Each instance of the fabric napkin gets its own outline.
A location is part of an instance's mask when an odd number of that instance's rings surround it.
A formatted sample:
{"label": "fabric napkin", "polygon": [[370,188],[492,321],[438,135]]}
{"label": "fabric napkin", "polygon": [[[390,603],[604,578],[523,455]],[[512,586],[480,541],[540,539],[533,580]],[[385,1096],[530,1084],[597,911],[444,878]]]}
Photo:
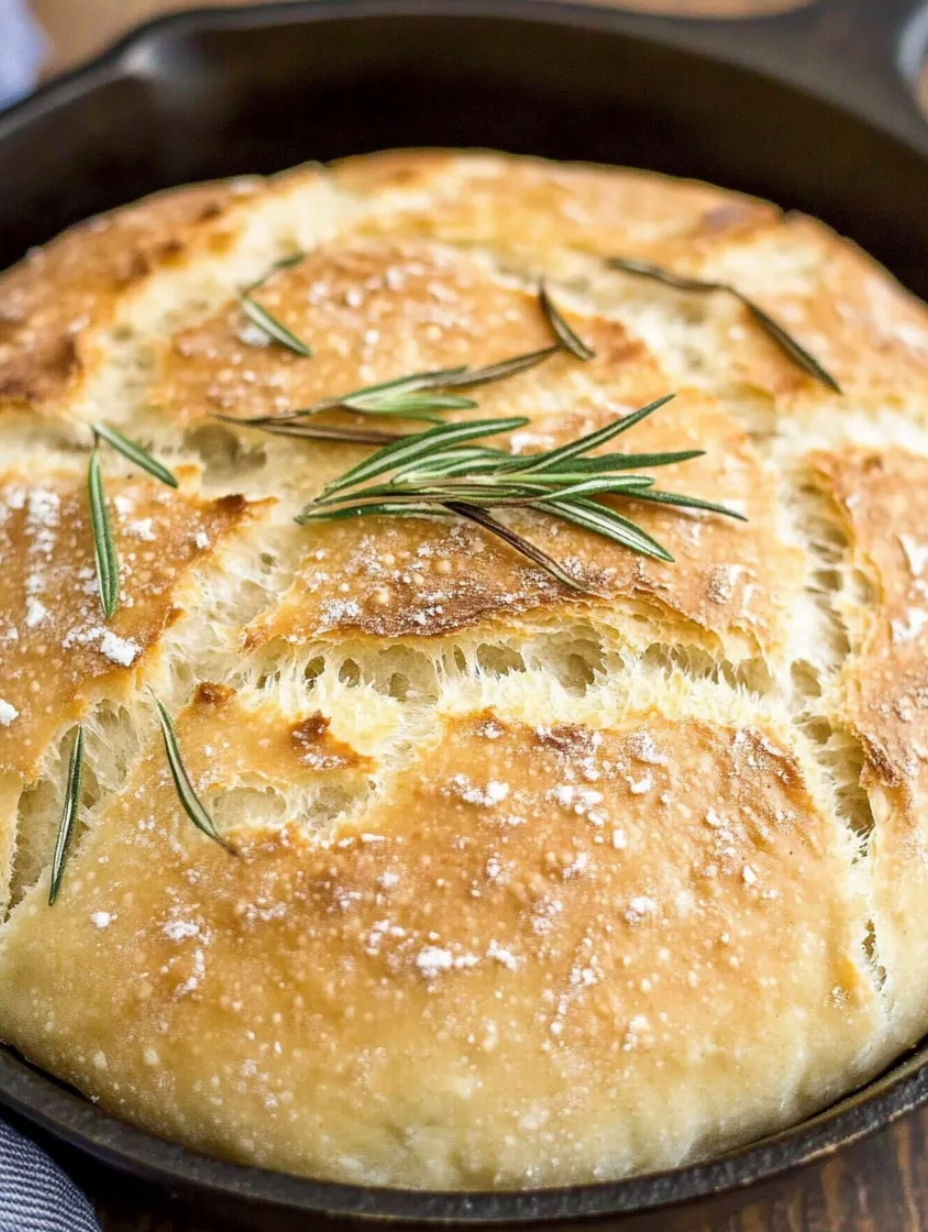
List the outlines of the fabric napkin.
{"label": "fabric napkin", "polygon": [[0,108],[4,107],[29,91],[35,84],[46,50],[45,41],[38,26],[29,12],[24,0],[0,0]]}
{"label": "fabric napkin", "polygon": [[37,1146],[0,1121],[0,1232],[100,1232],[99,1225],[87,1200],[61,1169]]}

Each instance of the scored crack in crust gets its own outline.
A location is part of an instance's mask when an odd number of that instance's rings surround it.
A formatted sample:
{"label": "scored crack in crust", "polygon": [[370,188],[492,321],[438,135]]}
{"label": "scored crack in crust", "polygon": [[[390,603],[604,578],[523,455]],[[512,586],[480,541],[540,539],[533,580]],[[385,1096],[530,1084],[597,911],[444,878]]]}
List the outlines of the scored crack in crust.
{"label": "scored crack in crust", "polygon": [[[345,1181],[437,1188],[507,1188],[604,1180],[703,1157],[788,1125],[864,1081],[920,1036],[928,1023],[928,942],[918,920],[928,885],[928,312],[863,255],[818,223],[715,188],[639,172],[428,150],[383,154],[251,181],[173,191],[72,230],[0,280],[0,912],[0,1037],[113,1112],[160,1135],[241,1162]],[[630,450],[706,450],[662,474],[661,487],[734,507],[747,523],[639,503],[633,518],[676,557],[665,564],[528,509],[509,520],[591,589],[571,591],[471,523],[381,518],[298,527],[293,515],[369,451],[354,445],[282,439],[233,421],[289,411],[406,373],[495,362],[551,344],[536,290],[543,276],[569,325],[597,354],[586,364],[567,353],[473,393],[480,406],[445,418],[525,416],[509,445],[517,453],[554,447],[672,391],[678,397],[632,431]],[[121,606],[107,623],[97,595],[85,473],[96,420],[145,443],[180,480],[171,491],[108,449],[100,456],[121,567]],[[734,286],[772,315],[840,382],[840,396],[797,366],[732,296],[684,293],[606,266],[617,255]],[[48,906],[49,871],[76,724],[86,733],[83,803],[57,903]],[[190,824],[165,763],[152,694],[172,713],[190,781],[237,858]],[[269,275],[255,296],[315,352],[306,359],[273,342],[243,313],[239,291]],[[341,410],[331,422],[379,424]]]}

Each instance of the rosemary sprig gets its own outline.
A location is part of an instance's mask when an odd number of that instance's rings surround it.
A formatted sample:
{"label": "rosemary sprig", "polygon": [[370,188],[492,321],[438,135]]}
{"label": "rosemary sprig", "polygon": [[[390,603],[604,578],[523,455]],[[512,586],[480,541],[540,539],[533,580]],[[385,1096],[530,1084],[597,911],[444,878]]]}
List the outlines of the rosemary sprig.
{"label": "rosemary sprig", "polygon": [[276,261],[264,275],[241,289],[240,300],[242,311],[248,319],[271,339],[302,357],[311,357],[313,353],[311,348],[290,330],[273,314],[265,307],[253,298],[253,293],[261,288],[278,272],[300,264],[305,258],[306,254],[302,250]]}
{"label": "rosemary sprig", "polygon": [[565,571],[552,557],[496,519],[484,509],[464,502],[451,501],[446,503],[445,508],[453,514],[475,523],[510,546],[517,552],[527,558],[570,590],[585,590],[573,576]]}
{"label": "rosemary sprig", "polygon": [[261,277],[241,289],[241,307],[248,319],[270,338],[303,357],[311,357],[312,350],[267,309],[253,298],[253,293],[261,288],[278,272],[300,264],[306,257],[305,252],[299,251],[275,262]]}
{"label": "rosemary sprig", "polygon": [[156,705],[168,762],[179,801],[190,820],[205,834],[232,854],[238,854],[236,850],[218,831],[211,817],[198,798],[194,790],[182,761],[175,730],[171,717],[160,700],[152,693]]}
{"label": "rosemary sprig", "polygon": [[[364,460],[327,485],[324,493],[329,494],[353,486],[400,467],[435,455],[437,445],[443,451],[471,440],[512,431],[527,425],[530,421],[523,416],[499,419],[444,424],[417,434],[403,436]],[[512,455],[500,453],[508,462]]]}
{"label": "rosemary sprig", "polygon": [[306,410],[292,413],[298,417],[317,414],[328,409],[345,409],[368,414],[397,417],[403,419],[418,419],[442,422],[430,413],[436,410],[473,409],[478,405],[474,400],[440,392],[447,388],[447,383],[465,372],[464,367],[437,371],[418,373],[365,387],[337,397],[322,400]]}
{"label": "rosemary sprig", "polygon": [[544,279],[541,280],[539,291],[539,299],[540,305],[552,330],[563,348],[579,360],[585,362],[595,358],[596,352],[580,338],[563,317],[551,298]]}
{"label": "rosemary sprig", "polygon": [[326,411],[343,409],[363,414],[439,423],[444,422],[432,412],[454,409],[467,410],[476,408],[478,403],[471,399],[447,394],[450,389],[470,389],[506,379],[541,364],[561,349],[557,345],[520,355],[480,368],[465,366],[421,372],[360,388],[346,394],[322,399],[308,407],[280,414],[241,419],[214,413],[214,417],[240,425],[255,427],[273,433],[304,436],[311,439],[340,440],[360,440],[359,435],[334,435],[331,428],[284,432],[281,427],[289,423],[305,424],[306,420]]}
{"label": "rosemary sprig", "polygon": [[443,388],[473,388],[507,379],[538,366],[557,353],[561,348],[557,346],[549,346],[538,350],[511,357],[480,368],[462,367],[457,375],[449,374],[449,379],[445,381]]}
{"label": "rosemary sprig", "polygon": [[[478,368],[467,365],[417,372],[322,399],[309,406],[280,414],[238,419],[214,413],[214,417],[234,423],[284,435],[299,435],[311,439],[339,440],[352,438],[309,431],[299,432],[281,432],[281,425],[314,417],[326,411],[347,410],[362,414],[436,423],[443,422],[440,413],[451,410],[471,410],[478,406],[477,401],[448,391],[468,390],[507,379],[537,366],[563,350],[584,361],[594,358],[596,353],[580,339],[557,308],[543,280],[539,289],[539,303],[556,341],[555,345],[515,356]],[[273,328],[284,331],[288,337],[271,334],[293,349],[294,338],[275,318]],[[243,306],[247,308],[248,292],[243,294]],[[256,322],[270,333],[271,329],[262,322]],[[267,313],[259,304],[258,311]]]}
{"label": "rosemary sprig", "polygon": [[241,294],[241,307],[244,315],[270,338],[301,357],[311,357],[313,353],[311,348],[265,307],[256,300],[246,291]]}
{"label": "rosemary sprig", "polygon": [[97,422],[92,425],[95,436],[104,440],[113,447],[128,460],[166,485],[176,489],[179,483],[173,473],[136,442],[132,441],[113,427],[102,422]]}
{"label": "rosemary sprig", "polygon": [[[54,905],[58,897],[66,866],[71,839],[80,808],[85,742],[83,727],[79,725],[71,751],[63,806],[58,828],[50,875],[49,906]],[[172,720],[160,700],[153,695],[157,709],[169,765],[177,794],[183,809],[198,828],[232,854],[238,854],[235,848],[219,834],[211,818],[195,794],[182,761]]]}
{"label": "rosemary sprig", "polygon": [[381,445],[404,438],[405,434],[370,428],[360,428],[293,420],[283,417],[271,417],[251,420],[214,412],[212,417],[234,425],[258,427],[269,434],[300,438],[349,443]]}
{"label": "rosemary sprig", "polygon": [[66,865],[70,842],[79,812],[83,771],[84,737],[83,726],[78,726],[70,757],[64,801],[57,834],[50,875],[49,906],[54,905],[58,897]]}
{"label": "rosemary sprig", "polygon": [[843,392],[838,382],[811,353],[796,340],[783,326],[755,301],[729,283],[701,279],[680,275],[651,263],[630,258],[614,257],[607,260],[608,266],[629,274],[650,279],[669,287],[690,293],[711,293],[722,292],[732,295],[746,308],[756,322],[793,362],[808,375],[818,380],[838,395]]}
{"label": "rosemary sprig", "polygon": [[[444,425],[390,443],[330,483],[295,519],[301,524],[368,516],[457,516],[475,522],[572,589],[585,588],[555,560],[489,513],[489,509],[526,506],[613,540],[637,554],[668,562],[674,558],[659,542],[619,511],[594,499],[605,495],[704,511],[746,520],[741,514],[700,498],[656,490],[652,476],[627,473],[638,466],[661,467],[700,456],[700,451],[678,451],[663,453],[590,455],[661,408],[671,399],[668,395],[585,436],[548,451],[516,456],[505,451],[469,442],[525,426],[528,421],[519,417]],[[388,475],[386,482],[369,482]]]}
{"label": "rosemary sprig", "polygon": [[94,539],[96,569],[101,606],[106,620],[111,619],[117,609],[119,597],[119,564],[102,481],[99,456],[99,444],[95,443],[90,459],[88,474],[88,489],[92,528]]}
{"label": "rosemary sprig", "polygon": [[119,562],[103,485],[99,456],[99,440],[104,440],[132,463],[168,486],[177,488],[178,482],[174,474],[137,443],[132,441],[110,425],[99,422],[90,425],[95,439],[88,470],[88,487],[92,529],[94,538],[96,571],[102,610],[107,621],[114,616],[119,600]]}

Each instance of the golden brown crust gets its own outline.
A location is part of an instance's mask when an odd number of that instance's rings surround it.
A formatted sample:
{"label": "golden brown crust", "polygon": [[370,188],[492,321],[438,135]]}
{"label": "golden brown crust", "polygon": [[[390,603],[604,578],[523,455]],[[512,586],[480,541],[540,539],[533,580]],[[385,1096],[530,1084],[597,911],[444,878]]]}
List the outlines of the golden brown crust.
{"label": "golden brown crust", "polygon": [[295,720],[282,718],[272,702],[258,707],[243,705],[232,688],[203,681],[198,687],[185,721],[185,731],[194,749],[206,751],[201,772],[204,783],[217,788],[241,773],[241,743],[249,729],[260,729],[260,738],[249,741],[248,772],[265,776],[269,781],[282,776],[292,779],[319,771],[372,769],[372,762],[330,733],[331,720],[317,709]]}
{"label": "golden brown crust", "polygon": [[[699,276],[721,276],[749,295],[794,333],[835,377],[849,398],[845,406],[899,407],[921,420],[928,377],[928,311],[863,252],[813,219],[794,214],[771,221],[743,241],[734,240],[727,251],[700,264]],[[729,379],[772,395],[786,414],[807,417],[821,401],[821,390],[797,370],[742,310]]]}
{"label": "golden brown crust", "polygon": [[[295,825],[272,832],[229,831],[243,854],[235,860],[191,829],[153,757],[131,784],[132,812],[118,802],[97,821],[74,862],[71,892],[55,916],[55,996],[24,996],[37,950],[49,948],[42,909],[21,913],[2,976],[14,1006],[57,1022],[38,1056],[64,1076],[154,1129],[238,1158],[337,1177],[385,1180],[400,1174],[416,1185],[513,1185],[598,1179],[642,1160],[671,1158],[687,1138],[682,1125],[663,1143],[664,1125],[639,1106],[640,1089],[724,1107],[732,1129],[715,1131],[719,1144],[759,1127],[757,1100],[773,1058],[802,1058],[821,1087],[836,1033],[848,1064],[873,1027],[876,995],[853,957],[853,901],[840,831],[810,800],[793,756],[761,731],[637,714],[602,732],[577,724],[535,730],[486,712],[449,722],[361,818],[322,845]],[[718,1042],[746,1034],[765,1040],[764,1050],[740,1051],[736,1073]],[[86,962],[113,973],[114,987],[84,989]],[[252,770],[247,745],[239,748],[242,774]],[[796,1095],[783,1083],[786,1119]],[[140,820],[151,813],[161,818],[154,831]],[[190,1102],[192,1084],[212,1095]],[[393,1045],[375,1026],[388,1021]],[[106,854],[106,877],[92,871]],[[403,1132],[382,1135],[385,1121]]]}
{"label": "golden brown crust", "polygon": [[54,404],[76,383],[88,360],[88,338],[93,329],[112,317],[124,293],[151,275],[153,271],[183,258],[193,241],[209,229],[215,243],[222,244],[222,220],[232,206],[255,190],[255,182],[236,185],[217,183],[161,194],[142,203],[78,225],[45,248],[35,250],[0,280],[0,409],[9,406]]}
{"label": "golden brown crust", "polygon": [[522,253],[542,262],[549,251],[569,249],[607,255],[629,254],[656,258],[716,245],[732,234],[741,236],[778,215],[770,204],[720,191],[706,184],[663,177],[639,171],[601,166],[561,164],[531,159],[506,161],[493,154],[457,157],[437,152],[401,152],[336,163],[336,179],[350,189],[382,193],[393,208],[376,216],[367,226],[378,233],[421,233],[449,243]]}
{"label": "golden brown crust", "polygon": [[[291,174],[247,189],[208,186],[157,199],[70,233],[0,282],[0,449],[0,565],[0,910],[0,1035],[107,1107],[160,1134],[234,1159],[344,1180],[439,1187],[556,1185],[675,1165],[786,1125],[875,1073],[928,1023],[928,943],[917,923],[928,886],[928,401],[928,314],[861,253],[817,223],[709,186],[630,171],[442,151],[399,151]],[[665,566],[534,512],[504,515],[590,589],[568,591],[470,523],[373,519],[300,527],[293,516],[364,451],[267,436],[234,420],[296,409],[410,372],[493,363],[552,341],[536,292],[542,274],[569,323],[597,352],[587,364],[564,352],[511,379],[474,390],[480,406],[445,418],[524,415],[527,427],[498,441],[516,454],[554,446],[672,391],[679,396],[623,439],[630,451],[705,449],[705,456],[658,472],[660,487],[728,503],[748,522],[621,504],[675,555]],[[104,449],[105,482],[124,570],[122,605],[110,626],[99,615],[86,504],[88,422],[116,422],[178,472],[175,494]],[[843,398],[799,368],[730,294],[684,294],[606,267],[615,253],[733,285],[773,313],[845,386]],[[77,721],[86,731],[86,792],[59,899],[48,908],[48,869]],[[173,714],[185,768],[233,854],[193,827],[169,775],[149,687]],[[269,342],[242,313],[240,288],[260,282],[253,296],[314,349],[310,360]],[[385,426],[351,412],[328,410],[328,423]]]}
{"label": "golden brown crust", "polygon": [[[329,397],[411,372],[467,364],[478,367],[550,346],[551,336],[534,294],[493,279],[488,270],[468,258],[430,244],[412,241],[400,244],[367,241],[321,247],[296,267],[278,272],[253,297],[314,349],[312,365],[274,345],[248,322],[237,303],[227,306],[222,315],[175,335],[163,369],[165,377],[153,396],[158,405],[194,421],[216,411],[239,418],[298,410]],[[571,377],[570,365],[560,358],[507,384],[487,386],[480,404],[488,416],[528,412],[555,372],[563,383]],[[643,359],[642,346],[615,323],[601,322],[597,341],[606,347],[599,367],[617,366],[616,385],[630,368]]]}
{"label": "golden brown crust", "polygon": [[3,674],[0,697],[17,715],[4,727],[0,768],[33,780],[51,741],[72,722],[80,718],[95,697],[125,688],[176,612],[172,596],[190,570],[210,556],[226,536],[248,516],[246,502],[231,497],[207,502],[192,494],[171,492],[150,479],[124,479],[108,483],[112,523],[122,574],[122,602],[112,622],[102,618],[94,566],[93,541],[84,475],[70,470],[50,470],[37,476],[9,471],[0,478],[0,555],[4,563],[4,583],[0,605]]}
{"label": "golden brown crust", "polygon": [[[873,407],[888,401],[924,417],[924,395],[928,378],[928,312],[861,251],[817,221],[699,183],[626,170],[553,164],[535,160],[506,161],[490,154],[457,159],[436,153],[401,152],[341,163],[335,170],[347,187],[384,193],[390,206],[361,225],[383,236],[416,234],[467,247],[483,246],[537,274],[558,266],[570,254],[633,257],[685,275],[731,283],[776,316],[823,362],[849,393]],[[679,311],[708,312],[718,352],[702,358],[741,393],[756,389],[777,400],[783,411],[801,412],[822,394],[773,344],[744,309],[724,296],[692,298],[616,273],[601,293],[621,319],[633,325],[637,312],[625,316],[628,296]]]}

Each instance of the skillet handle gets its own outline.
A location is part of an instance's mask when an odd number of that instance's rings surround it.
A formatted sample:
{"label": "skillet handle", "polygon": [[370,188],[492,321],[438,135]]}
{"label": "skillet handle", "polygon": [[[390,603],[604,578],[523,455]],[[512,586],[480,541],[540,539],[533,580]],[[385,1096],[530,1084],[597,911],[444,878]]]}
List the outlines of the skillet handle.
{"label": "skillet handle", "polygon": [[[858,114],[924,153],[928,153],[928,121],[916,98],[928,42],[928,0],[807,0],[806,4],[778,15],[738,19],[643,16],[634,19],[646,36],[650,29],[655,37],[771,75]],[[634,0],[625,0],[633,8]]]}

